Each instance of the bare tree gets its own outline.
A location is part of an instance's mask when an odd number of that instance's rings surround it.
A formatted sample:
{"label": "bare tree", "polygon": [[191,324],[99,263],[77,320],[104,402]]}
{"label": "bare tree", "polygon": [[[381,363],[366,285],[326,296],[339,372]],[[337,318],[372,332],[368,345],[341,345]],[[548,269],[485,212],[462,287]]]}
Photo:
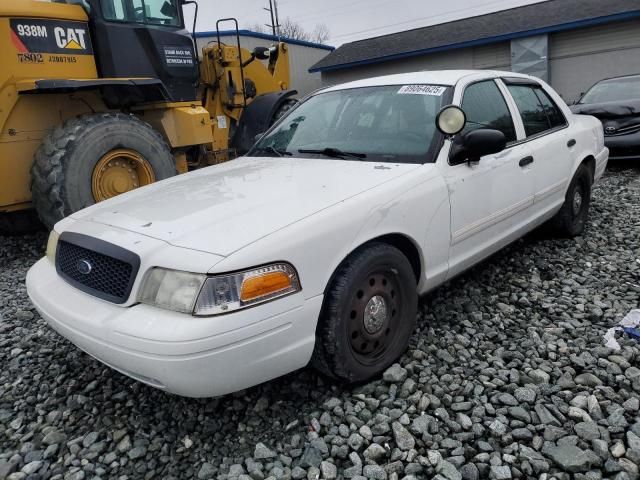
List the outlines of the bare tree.
{"label": "bare tree", "polygon": [[330,36],[330,31],[326,24],[320,24],[316,25],[311,35],[311,41],[317,43],[323,44],[323,43],[327,42]]}
{"label": "bare tree", "polygon": [[[280,24],[279,30],[281,36],[292,39],[307,41],[317,43],[325,43],[330,38],[330,32],[328,28],[325,24],[317,24],[312,32],[306,31],[302,26],[302,25],[288,17],[281,21]],[[272,33],[268,27],[255,22],[247,27],[251,31],[259,33]]]}

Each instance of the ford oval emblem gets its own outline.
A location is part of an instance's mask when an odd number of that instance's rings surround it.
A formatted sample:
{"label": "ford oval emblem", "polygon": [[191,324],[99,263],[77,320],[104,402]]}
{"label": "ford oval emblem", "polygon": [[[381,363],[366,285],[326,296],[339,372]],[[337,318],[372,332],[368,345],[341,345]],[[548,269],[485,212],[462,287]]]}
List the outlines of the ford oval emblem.
{"label": "ford oval emblem", "polygon": [[91,263],[88,260],[82,259],[77,262],[76,267],[79,273],[86,275],[90,274],[93,268]]}

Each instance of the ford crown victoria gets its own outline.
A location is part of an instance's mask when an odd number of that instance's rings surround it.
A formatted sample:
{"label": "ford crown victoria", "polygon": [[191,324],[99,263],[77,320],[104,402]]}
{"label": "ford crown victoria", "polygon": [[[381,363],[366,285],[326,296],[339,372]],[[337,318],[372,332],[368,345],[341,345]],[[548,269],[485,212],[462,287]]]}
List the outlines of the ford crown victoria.
{"label": "ford crown victoria", "polygon": [[549,86],[536,78],[507,72],[475,71],[418,72],[370,79],[327,88],[309,96],[261,137],[247,157],[166,180],[92,206],[59,222],[51,233],[46,255],[27,274],[29,297],[50,326],[94,358],[131,377],[168,392],[194,397],[223,395],[272,379],[311,363],[323,373],[344,382],[362,381],[378,375],[404,352],[415,326],[418,297],[448,280],[545,222],[561,235],[578,236],[585,229],[593,184],[602,176],[608,157],[601,123],[591,116],[575,115]]}

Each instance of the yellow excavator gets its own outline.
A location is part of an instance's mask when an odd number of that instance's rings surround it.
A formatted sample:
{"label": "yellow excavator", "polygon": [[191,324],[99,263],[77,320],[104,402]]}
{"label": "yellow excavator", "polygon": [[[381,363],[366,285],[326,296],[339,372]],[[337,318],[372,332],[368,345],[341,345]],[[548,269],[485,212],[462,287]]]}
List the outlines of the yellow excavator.
{"label": "yellow excavator", "polygon": [[[198,56],[195,38],[185,27],[184,6],[194,0],[72,0],[48,2],[29,0],[0,1],[0,204],[0,234],[19,234],[30,230],[41,221],[47,227],[79,209],[133,189],[195,168],[220,163],[248,151],[256,137],[296,103],[289,82],[288,46],[283,42],[249,51],[241,48],[236,19],[225,19],[217,21],[217,39],[204,46]],[[220,24],[227,21],[235,22],[236,45],[221,42]]]}

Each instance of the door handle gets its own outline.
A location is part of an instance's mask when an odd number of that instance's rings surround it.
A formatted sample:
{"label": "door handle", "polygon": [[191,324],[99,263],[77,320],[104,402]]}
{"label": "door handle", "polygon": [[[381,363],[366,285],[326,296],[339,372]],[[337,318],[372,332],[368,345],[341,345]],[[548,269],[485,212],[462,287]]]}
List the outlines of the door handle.
{"label": "door handle", "polygon": [[577,143],[575,139],[572,139],[567,142],[567,146],[570,148],[574,147],[576,144]]}
{"label": "door handle", "polygon": [[524,158],[523,158],[519,161],[519,165],[520,167],[524,167],[533,163],[534,161],[534,157],[532,156],[528,156]]}

